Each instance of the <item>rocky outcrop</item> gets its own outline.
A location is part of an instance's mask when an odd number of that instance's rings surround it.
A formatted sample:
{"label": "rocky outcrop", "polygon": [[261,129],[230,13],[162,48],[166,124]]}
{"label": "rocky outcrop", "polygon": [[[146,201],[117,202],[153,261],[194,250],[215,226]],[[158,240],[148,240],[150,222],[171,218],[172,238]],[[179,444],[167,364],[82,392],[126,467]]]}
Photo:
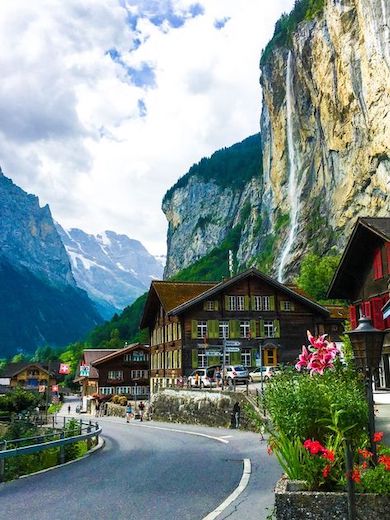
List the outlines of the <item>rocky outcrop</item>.
{"label": "rocky outcrop", "polygon": [[81,230],[74,228],[66,231],[57,224],[57,228],[70,258],[73,274],[79,287],[86,290],[91,299],[95,301],[101,314],[107,319],[111,318],[114,313],[120,311],[149,289],[151,281],[162,277],[163,265],[151,255],[139,241],[131,239],[125,235],[121,235],[109,230],[97,235],[88,234]]}
{"label": "rocky outcrop", "polygon": [[263,90],[263,105],[261,125],[264,167],[264,197],[263,215],[268,215],[270,225],[264,232],[273,233],[279,214],[289,215],[289,221],[276,235],[274,274],[279,273],[279,279],[291,278],[296,271],[301,257],[310,249],[323,253],[334,247],[340,252],[358,216],[389,216],[390,206],[390,4],[381,0],[326,0],[323,13],[312,20],[300,22],[287,46],[275,46],[262,62],[261,83]]}

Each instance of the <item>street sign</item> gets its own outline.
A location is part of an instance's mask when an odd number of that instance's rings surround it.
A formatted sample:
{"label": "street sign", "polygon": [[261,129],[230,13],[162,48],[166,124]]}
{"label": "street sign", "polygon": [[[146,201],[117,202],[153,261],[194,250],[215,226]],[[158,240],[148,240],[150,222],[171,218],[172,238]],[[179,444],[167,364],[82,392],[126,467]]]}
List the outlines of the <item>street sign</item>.
{"label": "street sign", "polygon": [[226,340],[225,343],[227,347],[239,347],[241,344],[241,342],[237,341],[230,340]]}
{"label": "street sign", "polygon": [[205,356],[208,357],[213,357],[221,355],[221,351],[213,350],[209,350],[205,351]]}
{"label": "street sign", "polygon": [[233,353],[240,352],[240,348],[238,347],[226,347],[225,352],[228,353]]}

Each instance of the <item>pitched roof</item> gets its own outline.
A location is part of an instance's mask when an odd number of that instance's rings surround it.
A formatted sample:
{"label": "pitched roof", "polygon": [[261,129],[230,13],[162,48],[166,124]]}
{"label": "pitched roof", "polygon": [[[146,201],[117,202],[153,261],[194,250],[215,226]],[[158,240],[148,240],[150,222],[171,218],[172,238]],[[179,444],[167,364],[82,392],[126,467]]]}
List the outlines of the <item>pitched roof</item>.
{"label": "pitched roof", "polygon": [[[5,366],[1,373],[1,377],[12,377],[18,374],[29,367],[36,367],[43,371],[47,373],[49,372],[49,363],[47,362],[42,363],[36,362],[19,362],[15,363],[10,363]],[[55,375],[58,371],[60,363],[59,361],[50,361],[50,375]]]}
{"label": "pitched roof", "polygon": [[330,313],[330,318],[338,319],[342,319],[344,320],[349,319],[349,311],[348,307],[340,305],[334,305],[326,304],[325,306],[328,310]]}
{"label": "pitched roof", "polygon": [[360,217],[357,221],[352,232],[344,251],[327,293],[328,298],[341,298],[353,300],[359,288],[360,281],[355,274],[361,272],[364,267],[371,263],[375,248],[384,242],[390,242],[390,217],[376,218]]}
{"label": "pitched roof", "polygon": [[154,280],[151,284],[140,325],[141,329],[147,327],[151,319],[154,318],[153,312],[158,306],[159,302],[167,313],[178,306],[190,300],[203,293],[207,290],[215,286],[218,282],[186,282],[164,281],[158,281]]}
{"label": "pitched roof", "polygon": [[[98,371],[93,367],[92,363],[103,357],[104,357],[111,353],[116,352],[123,349],[85,349],[83,352],[83,358],[85,363],[91,367],[88,379],[98,379]],[[80,364],[77,368],[76,374],[75,381],[85,376],[80,376]]]}
{"label": "pitched roof", "polygon": [[105,362],[119,356],[121,356],[130,352],[134,350],[148,350],[150,346],[142,344],[136,343],[115,351],[103,357],[101,357],[93,362],[93,366],[95,366]]}
{"label": "pitched roof", "polygon": [[201,294],[182,304],[174,308],[167,313],[170,315],[178,315],[189,308],[207,298],[214,296],[215,294],[228,288],[239,281],[249,276],[254,276],[258,277],[271,286],[306,305],[313,308],[318,312],[325,315],[329,315],[329,311],[324,307],[305,296],[299,294],[293,290],[254,268],[250,268],[250,269],[227,280],[219,283],[210,288]]}

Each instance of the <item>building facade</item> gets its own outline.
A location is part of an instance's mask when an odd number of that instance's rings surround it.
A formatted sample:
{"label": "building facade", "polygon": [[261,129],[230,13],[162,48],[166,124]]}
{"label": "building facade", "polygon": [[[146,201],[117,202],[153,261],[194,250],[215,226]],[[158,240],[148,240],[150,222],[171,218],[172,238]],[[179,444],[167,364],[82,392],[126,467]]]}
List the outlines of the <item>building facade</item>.
{"label": "building facade", "polygon": [[4,367],[0,380],[0,384],[7,386],[10,388],[21,387],[27,390],[38,390],[43,387],[56,385],[58,381],[58,377],[59,361],[53,361],[49,363],[31,363],[25,362],[15,363],[11,363]]}
{"label": "building facade", "polygon": [[365,316],[370,318],[374,327],[378,329],[387,331],[384,342],[382,359],[377,380],[377,386],[384,388],[390,388],[390,316],[385,312],[389,302],[390,278],[390,218],[359,218],[356,224],[342,256],[340,263],[331,284],[328,294],[329,298],[341,298],[348,299],[351,304],[349,308],[351,327],[356,328],[360,317]]}
{"label": "building facade", "polygon": [[[294,363],[303,345],[307,343],[307,329],[314,334],[330,333],[331,339],[338,340],[339,323],[341,319],[331,319],[329,310],[253,268],[226,281],[212,284],[165,282],[156,281],[152,282],[141,323],[141,328],[149,327],[151,350],[151,386],[174,384],[177,378],[189,375],[194,369],[214,365],[228,365],[241,364],[248,367],[254,367],[261,351],[263,365],[273,366],[279,363]],[[223,360],[223,341],[235,346],[226,348]],[[332,338],[332,329],[336,324],[336,329]]]}

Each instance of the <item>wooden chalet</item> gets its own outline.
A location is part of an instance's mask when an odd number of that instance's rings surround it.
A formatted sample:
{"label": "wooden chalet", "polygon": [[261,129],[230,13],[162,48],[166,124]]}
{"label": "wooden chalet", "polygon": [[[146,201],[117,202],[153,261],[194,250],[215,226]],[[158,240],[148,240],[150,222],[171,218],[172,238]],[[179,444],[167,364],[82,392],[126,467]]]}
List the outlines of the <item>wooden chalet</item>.
{"label": "wooden chalet", "polygon": [[104,357],[111,353],[118,351],[120,349],[86,349],[83,351],[82,358],[76,371],[76,375],[74,382],[80,384],[81,396],[83,403],[82,409],[84,410],[88,409],[88,405],[87,401],[90,400],[93,395],[98,393],[98,384],[99,374],[97,369],[91,364],[100,358]]}
{"label": "wooden chalet", "polygon": [[58,381],[58,370],[60,365],[60,361],[53,361],[49,363],[27,362],[10,363],[5,366],[0,377],[0,384],[10,388],[21,387],[27,390],[39,390],[39,387],[56,385]]}
{"label": "wooden chalet", "polygon": [[363,316],[370,317],[375,328],[387,331],[384,342],[383,355],[379,373],[379,387],[390,388],[390,317],[385,310],[389,307],[390,273],[390,218],[359,218],[344,251],[338,267],[328,291],[329,298],[339,298],[348,299],[351,303],[349,308],[351,325],[354,329],[358,324],[358,319]]}
{"label": "wooden chalet", "polygon": [[260,345],[263,349],[263,365],[275,365],[280,362],[287,363],[295,362],[303,344],[307,343],[307,329],[314,334],[329,332],[332,325],[337,325],[333,340],[338,340],[339,325],[343,316],[332,319],[329,310],[253,268],[221,283],[204,283],[152,281],[140,327],[149,329],[151,350],[151,386],[174,384],[179,376],[188,376],[194,369],[214,365],[222,365],[222,342],[224,338],[240,343],[239,352],[227,352],[225,364],[242,364],[248,367],[255,367]]}
{"label": "wooden chalet", "polygon": [[149,345],[133,344],[110,353],[93,361],[92,366],[98,372],[97,391],[98,395],[125,395],[134,398],[148,398],[149,394]]}

